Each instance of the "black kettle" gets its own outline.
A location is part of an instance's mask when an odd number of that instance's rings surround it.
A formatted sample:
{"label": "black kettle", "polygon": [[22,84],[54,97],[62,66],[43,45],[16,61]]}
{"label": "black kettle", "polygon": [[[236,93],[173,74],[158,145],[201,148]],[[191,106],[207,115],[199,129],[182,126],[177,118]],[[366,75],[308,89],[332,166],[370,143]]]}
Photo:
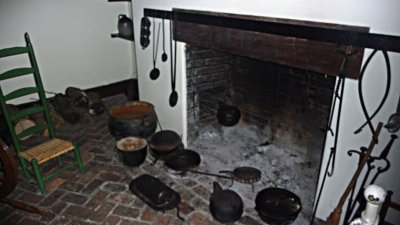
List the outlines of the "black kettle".
{"label": "black kettle", "polygon": [[241,116],[240,110],[235,106],[231,105],[227,105],[227,104],[223,102],[219,102],[219,108],[217,114],[217,119],[219,124],[226,126],[233,126],[237,124]]}
{"label": "black kettle", "polygon": [[117,17],[119,18],[118,23],[118,31],[120,35],[125,36],[132,36],[133,34],[133,24],[132,20],[125,15],[121,14]]}
{"label": "black kettle", "polygon": [[243,211],[243,203],[241,197],[235,192],[231,190],[223,190],[218,182],[213,182],[213,192],[210,197],[210,206],[209,204],[210,211],[213,217],[220,222],[225,223],[229,223],[234,222],[240,219],[242,215]]}

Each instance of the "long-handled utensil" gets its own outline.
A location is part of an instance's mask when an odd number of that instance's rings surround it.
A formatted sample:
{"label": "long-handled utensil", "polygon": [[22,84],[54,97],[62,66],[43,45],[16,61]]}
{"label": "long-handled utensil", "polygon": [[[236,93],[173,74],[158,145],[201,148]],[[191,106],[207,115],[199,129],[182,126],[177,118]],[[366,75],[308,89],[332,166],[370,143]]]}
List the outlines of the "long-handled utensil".
{"label": "long-handled utensil", "polygon": [[[156,45],[155,42],[155,26],[153,26],[153,57],[153,68],[150,73],[150,77],[152,80],[156,80],[159,76],[160,75],[160,71],[157,67],[156,69],[156,64],[158,48],[160,32],[160,23],[158,27],[157,40]],[[153,20],[153,25],[154,23],[154,18]]]}
{"label": "long-handled utensil", "polygon": [[380,132],[383,125],[384,124],[380,122],[369,145],[368,149],[358,167],[350,182],[342,196],[336,208],[332,211],[325,224],[326,225],[339,225],[342,209],[347,197],[351,191],[354,187],[359,176],[362,171],[364,166],[368,160],[373,149],[373,148],[377,142],[378,137]]}
{"label": "long-handled utensil", "polygon": [[164,19],[162,19],[162,25],[163,41],[163,53],[161,57],[162,62],[163,62],[167,61],[168,57],[165,51],[165,28]]}
{"label": "long-handled utensil", "polygon": [[388,121],[385,125],[384,127],[390,132],[393,133],[397,132],[400,128],[400,95],[399,98],[397,106],[396,112],[389,117]]}
{"label": "long-handled utensil", "polygon": [[177,104],[178,98],[178,94],[176,90],[175,91],[176,85],[176,61],[177,55],[176,51],[177,47],[177,43],[175,40],[174,47],[174,54],[176,55],[173,55],[172,46],[172,20],[170,20],[170,43],[171,69],[171,83],[172,91],[169,98],[169,104],[172,108],[173,107]]}

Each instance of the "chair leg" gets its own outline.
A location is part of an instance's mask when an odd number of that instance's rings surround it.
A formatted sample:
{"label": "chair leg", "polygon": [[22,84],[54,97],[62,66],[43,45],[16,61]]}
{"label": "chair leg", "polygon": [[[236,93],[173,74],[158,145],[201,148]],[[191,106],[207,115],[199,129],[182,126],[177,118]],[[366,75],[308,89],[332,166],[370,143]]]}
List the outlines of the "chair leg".
{"label": "chair leg", "polygon": [[73,144],[74,146],[74,152],[76,160],[77,160],[79,169],[82,174],[84,172],[83,165],[79,149],[75,143]]}
{"label": "chair leg", "polygon": [[43,179],[40,173],[39,167],[37,162],[34,158],[31,162],[32,163],[33,171],[35,175],[40,189],[42,194],[45,195],[46,193],[44,184]]}
{"label": "chair leg", "polygon": [[59,165],[63,165],[62,164],[61,156],[57,156],[57,158]]}

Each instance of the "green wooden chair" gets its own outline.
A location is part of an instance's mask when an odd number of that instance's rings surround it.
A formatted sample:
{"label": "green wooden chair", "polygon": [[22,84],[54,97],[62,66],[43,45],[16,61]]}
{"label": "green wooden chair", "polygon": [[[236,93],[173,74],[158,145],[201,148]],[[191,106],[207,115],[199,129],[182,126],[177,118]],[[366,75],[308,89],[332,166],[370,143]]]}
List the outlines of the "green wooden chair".
{"label": "green wooden chair", "polygon": [[[42,194],[46,194],[44,183],[47,180],[57,175],[74,166],[78,166],[81,173],[83,173],[83,165],[78,147],[74,143],[56,138],[55,133],[51,119],[45,94],[38,67],[31,42],[27,33],[25,34],[26,47],[13,47],[0,50],[0,59],[16,55],[25,54],[29,56],[31,67],[25,68],[18,68],[6,71],[0,74],[0,81],[7,80],[23,76],[33,75],[35,86],[29,87],[19,88],[4,95],[0,84],[0,101],[1,109],[10,132],[12,140],[25,175],[29,179],[31,175],[36,177],[40,189]],[[7,107],[7,101],[31,94],[38,94],[40,106],[35,106],[24,109],[15,114],[10,114],[9,107]],[[44,122],[31,127],[17,134],[14,128],[14,122],[20,119],[40,112],[44,117]],[[20,140],[25,137],[37,132],[42,132],[47,129],[49,136],[49,140],[26,150],[21,150]],[[51,170],[47,176],[43,176],[38,166],[54,158],[58,159],[59,165],[56,170]],[[72,163],[63,163],[60,156],[67,157],[74,159]],[[32,169],[28,168],[27,162],[31,162]],[[73,151],[74,157],[68,154],[66,154]]]}

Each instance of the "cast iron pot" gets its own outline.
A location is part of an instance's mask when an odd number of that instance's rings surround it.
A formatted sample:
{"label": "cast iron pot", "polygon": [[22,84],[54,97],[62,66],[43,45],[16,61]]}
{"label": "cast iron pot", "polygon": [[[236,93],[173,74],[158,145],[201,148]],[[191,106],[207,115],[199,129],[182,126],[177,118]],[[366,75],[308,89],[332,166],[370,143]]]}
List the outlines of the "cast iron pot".
{"label": "cast iron pot", "polygon": [[181,138],[175,131],[169,130],[163,130],[153,134],[149,140],[149,148],[150,152],[155,159],[164,159],[170,154],[174,152],[183,148]]}
{"label": "cast iron pot", "polygon": [[243,203],[241,197],[235,192],[231,190],[223,190],[220,185],[216,182],[213,183],[214,188],[213,192],[210,198],[210,211],[213,217],[220,222],[225,223],[230,223],[239,220],[243,212]]}
{"label": "cast iron pot", "polygon": [[119,139],[130,136],[134,136],[147,138],[151,136],[155,131],[157,126],[157,118],[154,110],[154,106],[147,102],[138,101],[134,101],[125,105],[118,105],[111,107],[109,111],[108,110],[109,116],[108,127],[111,134],[117,139]]}
{"label": "cast iron pot", "polygon": [[295,194],[287,190],[279,188],[266,188],[261,191],[257,194],[255,202],[256,206],[255,208],[259,215],[262,220],[267,223],[271,225],[286,225],[291,223],[296,219],[298,214],[302,208],[300,198]]}
{"label": "cast iron pot", "polygon": [[231,105],[228,105],[222,102],[220,102],[219,108],[217,114],[217,119],[220,124],[226,126],[233,126],[237,124],[241,116],[240,110],[236,107]]}
{"label": "cast iron pot", "polygon": [[136,137],[127,137],[118,141],[116,145],[116,148],[118,152],[120,158],[124,164],[124,165],[131,166],[137,166],[141,165],[144,161],[146,157],[147,153],[147,142],[144,138]]}

